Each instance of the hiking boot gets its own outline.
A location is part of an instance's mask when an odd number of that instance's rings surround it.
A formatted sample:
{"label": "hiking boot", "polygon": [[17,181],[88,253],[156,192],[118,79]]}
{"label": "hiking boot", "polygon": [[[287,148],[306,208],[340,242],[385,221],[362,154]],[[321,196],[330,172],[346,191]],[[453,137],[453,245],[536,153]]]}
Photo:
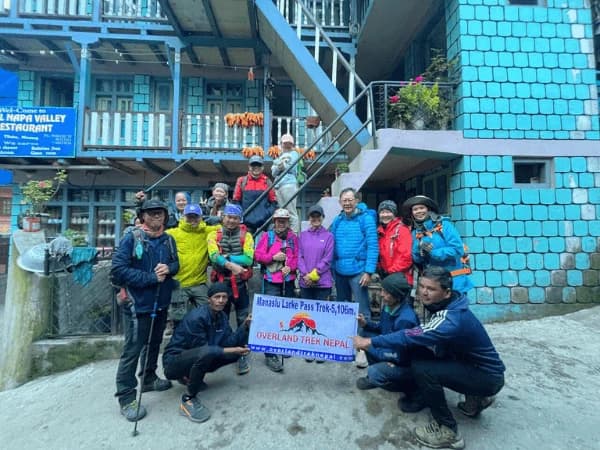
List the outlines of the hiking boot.
{"label": "hiking boot", "polygon": [[191,397],[187,395],[183,395],[182,400],[180,406],[180,413],[192,421],[199,423],[207,421],[211,416],[210,412],[207,407],[204,406],[199,399],[195,397]]}
{"label": "hiking boot", "polygon": [[270,355],[272,356],[266,356],[265,358],[265,362],[268,368],[273,371],[276,372],[282,372],[284,367],[282,362],[279,357],[275,355]]}
{"label": "hiking boot", "polygon": [[304,360],[308,363],[311,363],[315,361],[315,360],[313,357],[312,359],[308,358]]}
{"label": "hiking boot", "polygon": [[238,375],[242,375],[246,374],[250,371],[250,367],[248,362],[248,358],[246,356],[242,356],[238,359],[237,364],[237,373]]}
{"label": "hiking boot", "polygon": [[148,382],[144,382],[141,389],[142,392],[157,391],[164,391],[170,389],[172,385],[171,381],[163,379],[158,377]]}
{"label": "hiking boot", "polygon": [[358,350],[355,357],[355,364],[357,368],[367,368],[368,366],[368,362],[366,357],[366,353],[362,350]]}
{"label": "hiking boot", "polygon": [[417,394],[407,395],[404,397],[399,399],[397,404],[399,409],[403,412],[408,413],[416,413],[424,409],[426,406],[421,396]]}
{"label": "hiking boot", "polygon": [[134,400],[129,403],[124,405],[121,405],[120,412],[128,421],[132,422],[143,419],[146,416],[147,412],[144,406],[140,404],[138,409],[138,404],[137,400]]}
{"label": "hiking boot", "polygon": [[369,378],[367,377],[361,377],[356,380],[356,387],[361,390],[368,390],[373,389],[378,387],[378,386],[371,382]]}
{"label": "hiking boot", "polygon": [[465,445],[464,441],[460,435],[456,432],[444,425],[439,425],[436,421],[432,421],[428,425],[421,427],[417,427],[414,429],[414,433],[418,442],[431,448],[441,448],[462,449]]}
{"label": "hiking boot", "polygon": [[316,362],[316,364],[321,364],[325,363],[325,360],[319,359],[317,359]]}
{"label": "hiking boot", "polygon": [[465,401],[457,403],[457,408],[465,415],[469,417],[474,418],[478,416],[482,411],[490,406],[494,401],[496,397],[484,397],[469,395],[465,395]]}

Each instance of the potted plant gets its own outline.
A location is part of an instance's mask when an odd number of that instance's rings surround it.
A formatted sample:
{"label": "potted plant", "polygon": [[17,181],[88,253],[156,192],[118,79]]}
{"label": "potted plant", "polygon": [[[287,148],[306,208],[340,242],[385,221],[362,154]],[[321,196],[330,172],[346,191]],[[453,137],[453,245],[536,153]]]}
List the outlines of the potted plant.
{"label": "potted plant", "polygon": [[387,102],[388,124],[392,127],[406,129],[446,129],[452,118],[452,111],[450,102],[440,89],[438,82],[447,79],[447,75],[453,67],[453,63],[447,61],[445,57],[436,52],[432,58],[430,64],[424,72],[413,80],[402,82],[400,88],[389,97]]}
{"label": "potted plant", "polygon": [[43,180],[31,180],[21,186],[22,204],[27,205],[27,209],[23,215],[23,231],[39,231],[41,221],[40,217],[44,210],[46,203],[52,199],[56,195],[59,190],[61,185],[67,180],[67,175],[66,171],[61,169],[57,171],[56,175],[52,178]]}

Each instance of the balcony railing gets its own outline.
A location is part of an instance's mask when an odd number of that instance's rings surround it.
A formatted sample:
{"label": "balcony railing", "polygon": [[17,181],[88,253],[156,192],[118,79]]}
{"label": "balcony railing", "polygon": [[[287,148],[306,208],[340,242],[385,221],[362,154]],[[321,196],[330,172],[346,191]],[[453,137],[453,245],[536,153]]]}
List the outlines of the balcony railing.
{"label": "balcony railing", "polygon": [[[91,19],[96,2],[92,0],[19,0],[17,4],[18,15],[30,17],[43,16],[47,18],[63,18],[67,17],[80,19],[85,18]],[[101,0],[99,4],[101,9],[100,14],[105,20],[148,21],[166,21],[167,17],[162,11],[159,0]],[[0,15],[9,15],[12,3],[8,0],[0,0]]]}
{"label": "balcony railing", "polygon": [[170,130],[171,126],[171,115],[166,113],[128,112],[105,112],[88,110],[85,114],[84,139],[84,148],[113,148],[117,147],[130,148],[138,148],[146,150],[168,150],[171,142]]}
{"label": "balcony railing", "polygon": [[[347,28],[349,24],[349,6],[350,0],[300,0],[311,12],[321,27],[328,28]],[[305,15],[302,15],[295,0],[274,0],[280,12],[290,24],[296,23],[299,16],[302,17],[302,26],[310,26],[310,22]]]}
{"label": "balcony railing", "polygon": [[[180,117],[179,140],[182,151],[238,151],[244,147],[263,147],[266,153],[270,145],[275,145],[282,134],[290,133],[294,136],[297,147],[308,148],[323,131],[323,123],[314,128],[308,126],[305,117],[275,116],[271,118],[271,128],[274,142],[264,146],[263,127],[258,126],[246,127],[236,126],[228,127],[222,115],[182,113]],[[83,149],[88,150],[116,150],[171,151],[171,114],[155,112],[108,112],[87,110],[85,116]],[[331,136],[328,137],[315,150],[325,147],[331,142]]]}

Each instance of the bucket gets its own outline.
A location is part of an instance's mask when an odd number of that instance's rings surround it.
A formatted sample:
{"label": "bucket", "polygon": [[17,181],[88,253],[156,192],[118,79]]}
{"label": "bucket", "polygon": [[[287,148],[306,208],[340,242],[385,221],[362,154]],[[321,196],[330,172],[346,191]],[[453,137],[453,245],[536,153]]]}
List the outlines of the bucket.
{"label": "bucket", "polygon": [[41,230],[41,217],[25,216],[23,218],[23,231],[30,232],[37,232]]}

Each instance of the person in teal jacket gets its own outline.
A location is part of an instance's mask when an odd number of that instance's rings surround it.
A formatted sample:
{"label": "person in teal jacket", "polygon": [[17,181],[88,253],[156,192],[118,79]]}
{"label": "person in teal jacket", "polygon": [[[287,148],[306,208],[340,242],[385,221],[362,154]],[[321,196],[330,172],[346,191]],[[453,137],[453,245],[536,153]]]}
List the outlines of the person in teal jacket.
{"label": "person in teal jacket", "polygon": [[429,266],[438,266],[447,269],[453,277],[453,289],[458,292],[466,293],[474,286],[468,276],[471,272],[463,242],[459,233],[449,219],[440,215],[437,203],[427,196],[417,195],[406,200],[402,207],[403,215],[410,218],[412,222],[412,256],[414,264],[423,269]]}

